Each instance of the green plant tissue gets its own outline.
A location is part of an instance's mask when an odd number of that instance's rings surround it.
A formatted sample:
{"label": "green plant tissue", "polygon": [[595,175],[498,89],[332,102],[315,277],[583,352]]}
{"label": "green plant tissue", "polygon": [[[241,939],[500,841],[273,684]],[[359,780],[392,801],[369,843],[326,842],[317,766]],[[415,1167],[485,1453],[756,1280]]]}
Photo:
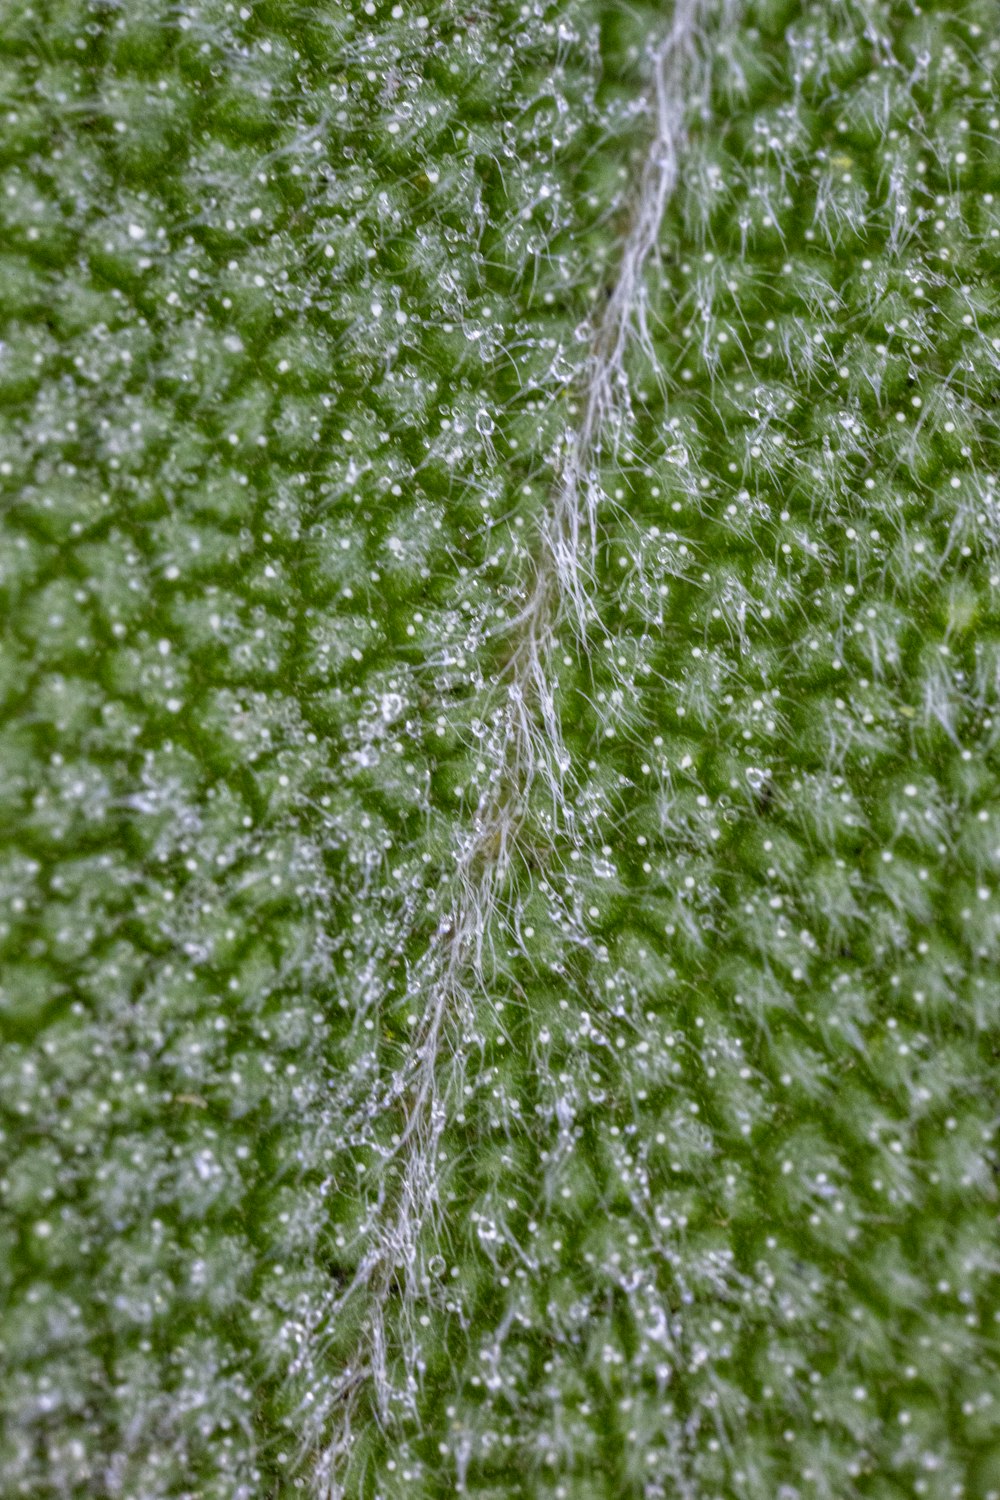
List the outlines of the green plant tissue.
{"label": "green plant tissue", "polygon": [[888,1500],[1000,1500],[1000,16],[993,0],[119,0],[0,0],[0,1495],[3,1500]]}

